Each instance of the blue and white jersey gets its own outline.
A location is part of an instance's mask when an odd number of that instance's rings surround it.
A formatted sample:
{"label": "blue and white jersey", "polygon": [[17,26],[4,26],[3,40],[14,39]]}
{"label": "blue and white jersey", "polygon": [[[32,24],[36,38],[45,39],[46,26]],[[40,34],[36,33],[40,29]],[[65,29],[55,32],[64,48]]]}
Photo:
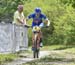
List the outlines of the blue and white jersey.
{"label": "blue and white jersey", "polygon": [[31,14],[28,16],[28,19],[32,18],[33,19],[32,26],[36,26],[35,25],[39,26],[43,21],[43,19],[46,19],[46,16],[43,14],[42,13],[38,16],[37,17],[35,13]]}

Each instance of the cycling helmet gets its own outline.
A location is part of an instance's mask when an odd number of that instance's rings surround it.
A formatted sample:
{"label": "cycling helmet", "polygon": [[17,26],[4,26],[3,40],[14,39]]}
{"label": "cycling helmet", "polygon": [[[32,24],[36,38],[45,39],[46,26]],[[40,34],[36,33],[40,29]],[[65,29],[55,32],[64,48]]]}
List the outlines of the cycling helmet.
{"label": "cycling helmet", "polygon": [[42,12],[41,11],[41,8],[35,8],[35,12],[38,13]]}

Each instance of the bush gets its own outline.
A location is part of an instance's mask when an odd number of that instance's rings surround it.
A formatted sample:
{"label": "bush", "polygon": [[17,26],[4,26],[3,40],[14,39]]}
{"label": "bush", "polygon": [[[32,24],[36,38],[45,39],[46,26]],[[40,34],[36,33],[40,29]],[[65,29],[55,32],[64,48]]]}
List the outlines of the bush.
{"label": "bush", "polygon": [[[41,1],[35,0],[22,0],[18,1],[20,0],[16,0],[13,2],[8,0],[7,3],[8,4],[6,8],[5,5],[6,4],[1,5],[0,9],[0,13],[1,17],[0,15],[1,18],[6,16],[8,18],[9,15],[9,17],[11,16],[13,18],[12,16],[14,15],[12,15],[15,10],[16,10],[17,6],[19,3],[20,2],[22,2],[24,5],[24,13],[27,18],[27,15],[33,12],[34,12],[34,8],[39,7],[41,7],[43,12],[44,13],[45,13],[47,17],[48,17],[51,22],[51,24],[49,28],[48,29],[44,29],[43,31],[44,37],[44,41],[43,39],[44,44],[74,44],[75,40],[75,32],[74,34],[75,30],[75,23],[74,25],[75,21],[75,11],[74,6],[75,8],[74,3],[75,5],[74,1],[75,2],[74,0],[39,0]],[[6,3],[6,2],[5,0],[0,0],[4,2],[2,3]],[[31,35],[29,37],[30,41],[31,39]],[[31,24],[31,22],[27,22],[30,24]],[[31,34],[31,33],[29,30],[29,34]],[[7,16],[6,15],[6,14],[10,14]],[[1,8],[2,7],[4,8]],[[31,41],[30,42],[31,44]]]}

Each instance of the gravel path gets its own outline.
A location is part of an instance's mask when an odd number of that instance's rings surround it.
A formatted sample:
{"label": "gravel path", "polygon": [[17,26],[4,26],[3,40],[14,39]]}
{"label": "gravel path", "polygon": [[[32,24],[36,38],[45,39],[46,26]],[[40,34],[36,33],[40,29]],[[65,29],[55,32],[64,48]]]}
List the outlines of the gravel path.
{"label": "gravel path", "polygon": [[[39,59],[49,55],[50,56],[53,58],[57,58],[55,57],[60,58],[64,58],[64,60],[63,61],[59,61],[55,62],[57,61],[47,62],[39,62],[39,64],[37,65],[42,65],[40,64],[44,65],[45,63],[45,65],[49,64],[50,65],[72,65],[72,63],[74,63],[75,63],[75,62],[69,62],[70,61],[74,59],[75,61],[75,55],[73,54],[68,54],[70,53],[64,54],[63,55],[64,51],[65,50],[54,50],[50,51],[40,51],[39,58]],[[38,60],[36,59],[34,59],[32,55],[27,56],[29,57],[22,57],[15,60],[12,62],[4,64],[7,65],[22,65],[24,63],[29,62],[34,60]],[[24,56],[26,54],[21,54]],[[73,65],[74,65],[74,64],[73,64]]]}
{"label": "gravel path", "polygon": [[[9,63],[3,64],[6,65],[22,65],[24,63],[29,62],[34,60],[38,60],[31,57],[33,56],[31,56],[27,58],[22,57],[24,58],[18,58],[15,60]],[[45,56],[49,55],[49,51],[40,51],[39,58],[39,59]]]}

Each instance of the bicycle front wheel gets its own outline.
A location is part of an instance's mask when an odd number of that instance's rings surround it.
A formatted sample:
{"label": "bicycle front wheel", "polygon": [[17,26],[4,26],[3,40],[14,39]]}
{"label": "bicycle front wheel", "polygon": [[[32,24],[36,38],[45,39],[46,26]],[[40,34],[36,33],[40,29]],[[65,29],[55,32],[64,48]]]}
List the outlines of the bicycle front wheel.
{"label": "bicycle front wheel", "polygon": [[39,49],[38,49],[34,51],[33,52],[33,57],[35,58],[39,58]]}

